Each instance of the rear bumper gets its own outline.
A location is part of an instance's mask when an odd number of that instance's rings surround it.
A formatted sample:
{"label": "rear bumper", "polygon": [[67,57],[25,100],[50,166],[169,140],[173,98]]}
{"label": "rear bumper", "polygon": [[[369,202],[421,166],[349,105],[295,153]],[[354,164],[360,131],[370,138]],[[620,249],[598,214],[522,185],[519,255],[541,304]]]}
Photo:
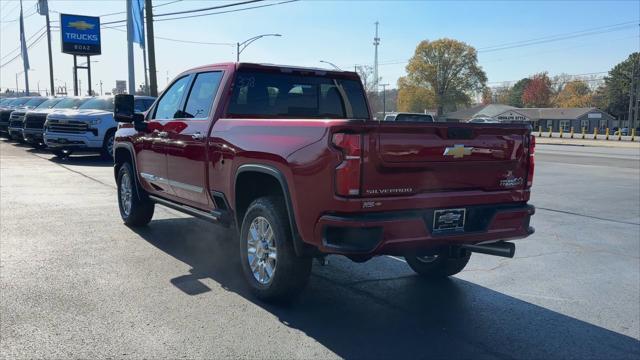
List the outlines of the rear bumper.
{"label": "rear bumper", "polygon": [[326,253],[369,255],[394,254],[398,255],[416,251],[428,251],[444,246],[468,244],[475,244],[483,242],[524,238],[532,234],[535,230],[530,225],[530,219],[536,209],[531,205],[517,203],[515,204],[498,204],[467,207],[467,218],[464,232],[432,233],[432,226],[434,209],[430,209],[349,215],[332,214],[321,217],[315,228],[315,243],[320,244],[319,251]]}

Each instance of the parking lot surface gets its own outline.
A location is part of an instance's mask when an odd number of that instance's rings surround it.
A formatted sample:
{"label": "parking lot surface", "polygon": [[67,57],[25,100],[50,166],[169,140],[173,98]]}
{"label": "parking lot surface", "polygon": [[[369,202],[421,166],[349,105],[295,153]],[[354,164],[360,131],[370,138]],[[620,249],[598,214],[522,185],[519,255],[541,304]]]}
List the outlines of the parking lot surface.
{"label": "parking lot surface", "polygon": [[242,278],[234,235],[220,228],[159,206],[149,227],[134,230],[123,225],[119,217],[112,166],[91,155],[58,160],[48,153],[0,140],[0,355],[4,358],[290,358],[467,358],[482,359],[601,358],[636,359],[640,356],[640,153],[634,149],[579,148],[549,145],[538,145],[532,203],[538,208],[532,222],[538,232],[517,244],[516,258],[508,259],[474,254],[465,271],[447,281],[429,283],[416,276],[400,258],[380,257],[360,265],[340,257],[330,257],[326,267],[315,263],[310,283],[303,295],[289,305],[262,304],[251,296]]}

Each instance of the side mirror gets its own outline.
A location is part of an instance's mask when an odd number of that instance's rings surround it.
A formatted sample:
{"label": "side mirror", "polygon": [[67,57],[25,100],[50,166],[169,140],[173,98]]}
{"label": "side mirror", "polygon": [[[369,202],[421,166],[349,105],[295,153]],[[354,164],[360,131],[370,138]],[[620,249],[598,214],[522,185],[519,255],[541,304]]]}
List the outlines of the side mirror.
{"label": "side mirror", "polygon": [[134,113],[135,115],[134,106],[134,96],[126,94],[119,94],[115,96],[114,103],[114,118],[117,122],[130,123],[134,122]]}

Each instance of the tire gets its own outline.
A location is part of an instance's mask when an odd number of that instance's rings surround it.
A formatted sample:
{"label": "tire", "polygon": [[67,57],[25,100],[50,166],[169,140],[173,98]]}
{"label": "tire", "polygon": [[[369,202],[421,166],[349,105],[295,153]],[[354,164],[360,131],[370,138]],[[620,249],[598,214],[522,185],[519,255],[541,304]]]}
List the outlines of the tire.
{"label": "tire", "polygon": [[106,132],[101,151],[101,156],[106,160],[112,160],[113,162],[113,149],[115,137],[115,129],[111,129]]}
{"label": "tire", "polygon": [[[287,214],[282,197],[269,197],[256,198],[249,206],[242,223],[240,235],[240,257],[243,273],[252,292],[259,298],[266,301],[280,301],[290,299],[299,293],[306,285],[311,271],[311,257],[298,257],[295,252]],[[269,277],[269,268],[271,273]]]}
{"label": "tire", "polygon": [[117,189],[118,203],[121,217],[125,224],[132,227],[135,227],[147,225],[153,217],[155,205],[148,197],[146,193],[138,194],[136,185],[135,183],[136,179],[131,167],[130,163],[126,162],[120,166],[117,179]]}
{"label": "tire", "polygon": [[470,260],[471,252],[467,251],[459,257],[450,257],[448,249],[435,255],[427,256],[421,256],[416,254],[406,255],[405,259],[411,269],[423,277],[433,279],[444,278],[461,272]]}

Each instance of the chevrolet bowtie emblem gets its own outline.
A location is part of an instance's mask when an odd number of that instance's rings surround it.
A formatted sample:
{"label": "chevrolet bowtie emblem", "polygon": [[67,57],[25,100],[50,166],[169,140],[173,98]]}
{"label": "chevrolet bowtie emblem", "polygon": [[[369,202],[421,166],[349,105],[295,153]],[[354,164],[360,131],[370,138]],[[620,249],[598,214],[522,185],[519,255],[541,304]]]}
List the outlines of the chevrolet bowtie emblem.
{"label": "chevrolet bowtie emblem", "polygon": [[80,21],[70,22],[69,21],[68,26],[74,28],[78,30],[87,30],[92,29],[96,26],[94,24],[90,24],[83,20],[78,20]]}
{"label": "chevrolet bowtie emblem", "polygon": [[466,147],[463,145],[454,145],[453,147],[449,147],[445,148],[443,155],[446,156],[451,156],[454,158],[461,158],[472,154],[474,148],[472,147]]}

